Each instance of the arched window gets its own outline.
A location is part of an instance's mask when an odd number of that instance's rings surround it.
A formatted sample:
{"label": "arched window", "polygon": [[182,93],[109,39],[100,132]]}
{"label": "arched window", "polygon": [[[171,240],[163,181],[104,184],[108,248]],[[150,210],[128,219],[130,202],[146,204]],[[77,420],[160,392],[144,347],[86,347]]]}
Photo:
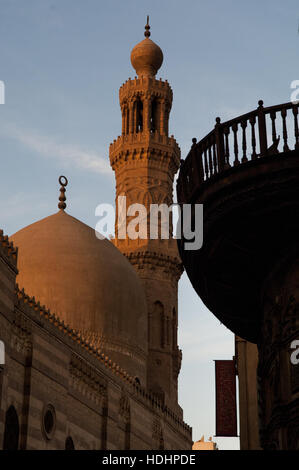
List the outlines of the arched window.
{"label": "arched window", "polygon": [[75,450],[73,439],[69,436],[66,438],[65,445],[65,450]]}
{"label": "arched window", "polygon": [[14,406],[10,406],[7,411],[5,417],[4,442],[3,440],[3,450],[17,450],[19,442],[19,422],[16,410],[15,410]]}
{"label": "arched window", "polygon": [[143,128],[143,104],[140,98],[138,98],[135,103],[136,109],[136,120],[135,127],[136,125],[135,131],[136,133],[141,132],[142,132]]}
{"label": "arched window", "polygon": [[157,99],[155,98],[154,98],[151,104],[151,117],[150,122],[151,126],[151,132],[154,132],[159,129],[159,104]]}

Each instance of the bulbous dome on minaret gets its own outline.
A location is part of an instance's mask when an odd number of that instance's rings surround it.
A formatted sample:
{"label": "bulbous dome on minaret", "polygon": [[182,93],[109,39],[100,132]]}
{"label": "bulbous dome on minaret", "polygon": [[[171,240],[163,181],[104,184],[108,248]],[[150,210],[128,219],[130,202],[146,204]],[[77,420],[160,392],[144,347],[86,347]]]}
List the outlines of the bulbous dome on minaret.
{"label": "bulbous dome on minaret", "polygon": [[161,66],[163,61],[163,53],[160,47],[149,38],[150,34],[150,28],[147,17],[147,22],[144,34],[146,38],[142,41],[137,44],[132,50],[131,55],[131,63],[139,77],[144,76],[154,77]]}

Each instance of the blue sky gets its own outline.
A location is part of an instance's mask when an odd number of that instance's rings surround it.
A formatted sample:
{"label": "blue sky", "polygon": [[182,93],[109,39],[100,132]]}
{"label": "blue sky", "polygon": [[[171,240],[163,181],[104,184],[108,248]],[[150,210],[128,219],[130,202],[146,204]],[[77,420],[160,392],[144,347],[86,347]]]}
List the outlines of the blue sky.
{"label": "blue sky", "polygon": [[[202,138],[214,125],[216,115],[226,120],[255,108],[260,98],[268,105],[290,101],[290,82],[299,78],[299,6],[297,1],[257,0],[245,1],[221,0],[150,0],[109,0],[0,0],[0,78],[6,85],[6,104],[0,106],[0,154],[1,162],[0,185],[0,225],[9,235],[26,225],[56,211],[58,192],[57,177],[65,173],[69,180],[67,195],[68,211],[93,227],[96,222],[94,211],[98,203],[114,203],[114,176],[109,167],[108,151],[110,142],[121,133],[121,118],[118,100],[118,89],[127,78],[136,76],[130,62],[130,52],[133,46],[142,39],[146,15],[150,15],[152,38],[164,51],[164,62],[157,76],[168,80],[173,89],[174,97],[169,130],[179,142],[183,158],[189,149],[192,137]],[[230,359],[234,353],[233,336],[201,303],[184,274],[179,286],[179,339],[183,354],[183,364],[180,376],[180,402],[184,409],[186,421],[193,426],[195,441],[204,433],[207,438],[215,433],[214,400],[214,359]],[[217,439],[220,448],[238,448],[238,439]]]}

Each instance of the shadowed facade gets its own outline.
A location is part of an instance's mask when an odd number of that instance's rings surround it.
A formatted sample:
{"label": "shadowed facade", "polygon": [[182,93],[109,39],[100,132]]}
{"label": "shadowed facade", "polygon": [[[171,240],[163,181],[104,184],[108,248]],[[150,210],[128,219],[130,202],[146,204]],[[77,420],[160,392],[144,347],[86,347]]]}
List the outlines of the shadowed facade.
{"label": "shadowed facade", "polygon": [[[204,241],[202,248],[196,251],[183,251],[183,240],[178,242],[184,266],[193,286],[208,308],[231,330],[237,335],[237,365],[240,381],[241,446],[253,448],[260,444],[264,449],[298,449],[299,443],[299,401],[298,365],[291,364],[291,343],[299,338],[298,294],[299,277],[298,264],[299,164],[298,103],[287,103],[266,108],[261,100],[257,109],[224,123],[217,117],[215,127],[200,143],[194,139],[192,148],[181,166],[177,186],[178,202],[191,204],[202,203],[204,208],[204,218],[203,227]],[[258,346],[258,365],[254,346],[242,346],[240,338]],[[259,426],[259,439],[255,435]]]}

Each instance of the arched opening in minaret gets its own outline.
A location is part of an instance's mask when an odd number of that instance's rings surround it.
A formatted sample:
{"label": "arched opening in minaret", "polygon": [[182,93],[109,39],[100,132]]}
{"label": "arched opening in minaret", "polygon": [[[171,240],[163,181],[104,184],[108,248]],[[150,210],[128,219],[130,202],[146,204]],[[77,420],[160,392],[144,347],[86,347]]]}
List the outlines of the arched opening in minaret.
{"label": "arched opening in minaret", "polygon": [[150,124],[150,128],[151,132],[154,132],[158,130],[159,128],[159,104],[157,98],[154,98],[152,101],[151,105]]}
{"label": "arched opening in minaret", "polygon": [[122,133],[123,135],[127,135],[129,132],[129,108],[127,102],[124,102],[122,112]]}
{"label": "arched opening in minaret", "polygon": [[129,127],[130,119],[129,121],[130,117],[129,108],[130,107],[126,106],[126,110],[125,113],[126,111],[125,127],[125,134],[129,134]]}
{"label": "arched opening in minaret", "polygon": [[136,133],[144,131],[143,130],[143,104],[140,98],[138,97],[135,103],[136,115],[135,131]]}

